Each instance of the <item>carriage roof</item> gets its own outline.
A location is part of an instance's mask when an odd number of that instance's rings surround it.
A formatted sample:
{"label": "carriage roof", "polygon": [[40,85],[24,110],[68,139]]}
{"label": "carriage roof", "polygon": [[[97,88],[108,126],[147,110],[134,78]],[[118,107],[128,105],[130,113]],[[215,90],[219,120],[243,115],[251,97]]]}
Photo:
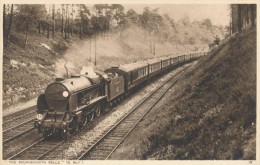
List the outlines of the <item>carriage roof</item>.
{"label": "carriage roof", "polygon": [[120,65],[119,68],[120,69],[126,72],[127,72],[138,69],[138,68],[142,68],[143,67],[148,66],[147,62],[143,61],[141,61],[137,62],[131,63]]}

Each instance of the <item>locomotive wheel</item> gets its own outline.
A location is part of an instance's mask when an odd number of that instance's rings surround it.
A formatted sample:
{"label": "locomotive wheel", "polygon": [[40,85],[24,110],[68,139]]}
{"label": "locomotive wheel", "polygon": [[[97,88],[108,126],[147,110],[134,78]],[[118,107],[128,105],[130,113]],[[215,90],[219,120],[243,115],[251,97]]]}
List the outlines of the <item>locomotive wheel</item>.
{"label": "locomotive wheel", "polygon": [[47,139],[49,137],[50,133],[49,132],[51,131],[44,129],[42,129],[43,137],[45,139]]}
{"label": "locomotive wheel", "polygon": [[66,129],[68,128],[65,128],[60,130],[60,135],[61,139],[64,139],[62,140],[67,141],[69,134],[68,130]]}
{"label": "locomotive wheel", "polygon": [[95,116],[95,112],[93,112],[88,115],[89,119],[89,121],[93,121]]}
{"label": "locomotive wheel", "polygon": [[109,105],[108,107],[107,105],[104,110],[106,111],[104,112],[108,112],[110,109]]}
{"label": "locomotive wheel", "polygon": [[82,121],[83,126],[84,126],[88,123],[88,119],[87,115],[84,115]]}
{"label": "locomotive wheel", "polygon": [[47,132],[43,131],[42,134],[43,132],[43,138],[46,139],[47,139],[48,135]]}
{"label": "locomotive wheel", "polygon": [[97,117],[100,116],[101,112],[101,111],[100,107],[97,107],[95,111],[95,113]]}
{"label": "locomotive wheel", "polygon": [[112,103],[108,103],[108,105],[107,103],[104,110],[107,112],[111,110],[112,108]]}
{"label": "locomotive wheel", "polygon": [[68,126],[68,130],[70,134],[72,134],[78,131],[79,124],[76,118],[74,118],[70,124]]}

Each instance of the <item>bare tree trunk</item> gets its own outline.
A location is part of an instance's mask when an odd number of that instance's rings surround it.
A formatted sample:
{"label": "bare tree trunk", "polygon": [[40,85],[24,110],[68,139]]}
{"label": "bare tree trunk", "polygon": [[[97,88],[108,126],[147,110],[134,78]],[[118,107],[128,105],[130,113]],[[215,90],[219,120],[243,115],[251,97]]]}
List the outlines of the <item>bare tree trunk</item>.
{"label": "bare tree trunk", "polygon": [[73,34],[73,9],[74,11],[73,7],[74,5],[72,3],[72,9],[71,14],[72,18],[71,27],[71,37]]}
{"label": "bare tree trunk", "polygon": [[152,55],[152,42],[150,40],[150,52]]}
{"label": "bare tree trunk", "polygon": [[241,7],[242,7],[239,3],[238,8],[238,31],[241,32],[242,32],[242,25],[243,27],[242,22],[242,18]]}
{"label": "bare tree trunk", "polygon": [[13,3],[11,6],[10,20],[7,34],[6,39],[6,45],[7,47],[10,39],[10,34],[12,29],[13,15]]}
{"label": "bare tree trunk", "polygon": [[26,47],[28,42],[28,35],[30,23],[30,17],[27,23],[26,35],[26,39],[25,42],[24,47]]}
{"label": "bare tree trunk", "polygon": [[255,24],[256,10],[256,5],[252,4],[254,5],[251,5],[251,14],[252,26],[256,25]]}
{"label": "bare tree trunk", "polygon": [[246,16],[247,27],[248,26],[250,22],[249,15],[249,5],[246,5],[247,12],[246,10],[247,14],[246,12],[247,15]]}
{"label": "bare tree trunk", "polygon": [[[3,40],[4,40],[4,43],[6,42],[6,20],[5,20],[5,17],[6,17],[6,7],[5,7],[5,4],[3,5]],[[4,44],[5,45],[5,44]]]}
{"label": "bare tree trunk", "polygon": [[62,21],[61,30],[62,36],[63,38],[64,26],[64,9],[62,5]]}
{"label": "bare tree trunk", "polygon": [[68,10],[68,19],[67,30],[68,28],[67,32],[67,36],[69,39],[70,28],[69,19],[70,19],[69,15],[70,15]]}
{"label": "bare tree trunk", "polygon": [[80,39],[83,39],[83,32],[82,28],[83,20],[83,14],[81,10],[81,3],[80,5],[80,15],[81,19],[80,24]]}
{"label": "bare tree trunk", "polygon": [[232,20],[231,22],[232,18],[230,21],[230,37],[232,34]]}
{"label": "bare tree trunk", "polygon": [[153,44],[153,51],[154,57],[156,57],[155,48],[155,39],[153,42],[154,46]]}
{"label": "bare tree trunk", "polygon": [[90,38],[90,64],[91,62],[91,36]]}
{"label": "bare tree trunk", "polygon": [[230,5],[231,13],[231,24],[232,24],[231,28],[232,30],[231,29],[232,33],[231,33],[232,35],[235,31],[234,18],[234,5]]}
{"label": "bare tree trunk", "polygon": [[48,22],[47,31],[47,37],[49,40],[50,30],[50,24]]}
{"label": "bare tree trunk", "polygon": [[38,19],[37,24],[38,22],[38,33],[40,34],[41,23]]}
{"label": "bare tree trunk", "polygon": [[67,29],[68,31],[67,26],[67,16],[68,10],[68,6],[66,5],[65,18],[65,39],[67,39]]}
{"label": "bare tree trunk", "polygon": [[54,38],[55,28],[55,6],[53,3],[53,5],[52,8],[53,6],[52,11],[52,18],[53,22],[52,31],[52,38]]}
{"label": "bare tree trunk", "polygon": [[97,55],[96,50],[97,52],[96,45],[96,36],[97,38],[96,33],[95,31],[95,63],[94,61],[95,67],[97,63],[96,58],[96,53]]}

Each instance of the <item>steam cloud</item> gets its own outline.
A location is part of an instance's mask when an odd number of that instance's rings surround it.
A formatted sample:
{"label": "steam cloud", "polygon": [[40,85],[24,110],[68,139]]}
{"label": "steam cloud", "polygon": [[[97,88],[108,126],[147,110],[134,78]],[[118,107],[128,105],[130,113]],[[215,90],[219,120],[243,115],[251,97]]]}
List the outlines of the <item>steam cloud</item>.
{"label": "steam cloud", "polygon": [[[115,65],[127,63],[138,60],[150,58],[157,57],[164,55],[172,54],[189,52],[193,51],[194,47],[197,46],[201,48],[200,52],[201,51],[205,51],[205,46],[207,49],[208,45],[206,44],[202,45],[195,36],[198,45],[183,45],[177,42],[167,42],[160,42],[158,36],[154,36],[153,34],[149,34],[146,30],[135,25],[129,25],[129,27],[123,30],[119,30],[118,32],[113,32],[97,35],[96,40],[95,40],[94,36],[90,41],[89,37],[87,40],[73,44],[67,52],[63,56],[63,58],[56,62],[56,77],[66,77],[67,74],[64,65],[66,65],[69,71],[69,76],[86,72],[90,75],[94,74],[93,69],[103,70],[110,67]],[[155,55],[151,53],[151,43],[155,40]],[[182,27],[177,28],[180,37],[185,32]],[[203,30],[195,26],[189,28],[195,28],[194,30],[197,32],[203,32]],[[96,54],[97,66],[94,66],[95,53]],[[179,38],[183,41],[184,37]],[[94,51],[96,46],[96,52]],[[192,30],[189,31],[192,33]]]}

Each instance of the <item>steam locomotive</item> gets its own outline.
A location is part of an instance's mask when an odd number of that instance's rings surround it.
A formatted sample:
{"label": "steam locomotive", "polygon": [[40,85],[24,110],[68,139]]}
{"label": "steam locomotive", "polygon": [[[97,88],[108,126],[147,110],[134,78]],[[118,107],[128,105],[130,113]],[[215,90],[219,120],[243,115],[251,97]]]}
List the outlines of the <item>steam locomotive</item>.
{"label": "steam locomotive", "polygon": [[66,79],[62,78],[58,78],[52,83],[48,85],[44,93],[39,96],[37,100],[37,115],[34,125],[45,138],[53,134],[57,135],[65,140],[71,134],[77,131],[78,129],[107,111],[109,111],[116,102],[124,97],[135,88],[154,77],[178,66],[195,60],[206,54],[206,52],[201,52],[199,53],[195,53],[177,56],[175,55],[170,55],[166,57],[151,59],[130,63],[107,69],[104,72],[95,70],[95,74],[90,75],[86,74],[72,76]]}

